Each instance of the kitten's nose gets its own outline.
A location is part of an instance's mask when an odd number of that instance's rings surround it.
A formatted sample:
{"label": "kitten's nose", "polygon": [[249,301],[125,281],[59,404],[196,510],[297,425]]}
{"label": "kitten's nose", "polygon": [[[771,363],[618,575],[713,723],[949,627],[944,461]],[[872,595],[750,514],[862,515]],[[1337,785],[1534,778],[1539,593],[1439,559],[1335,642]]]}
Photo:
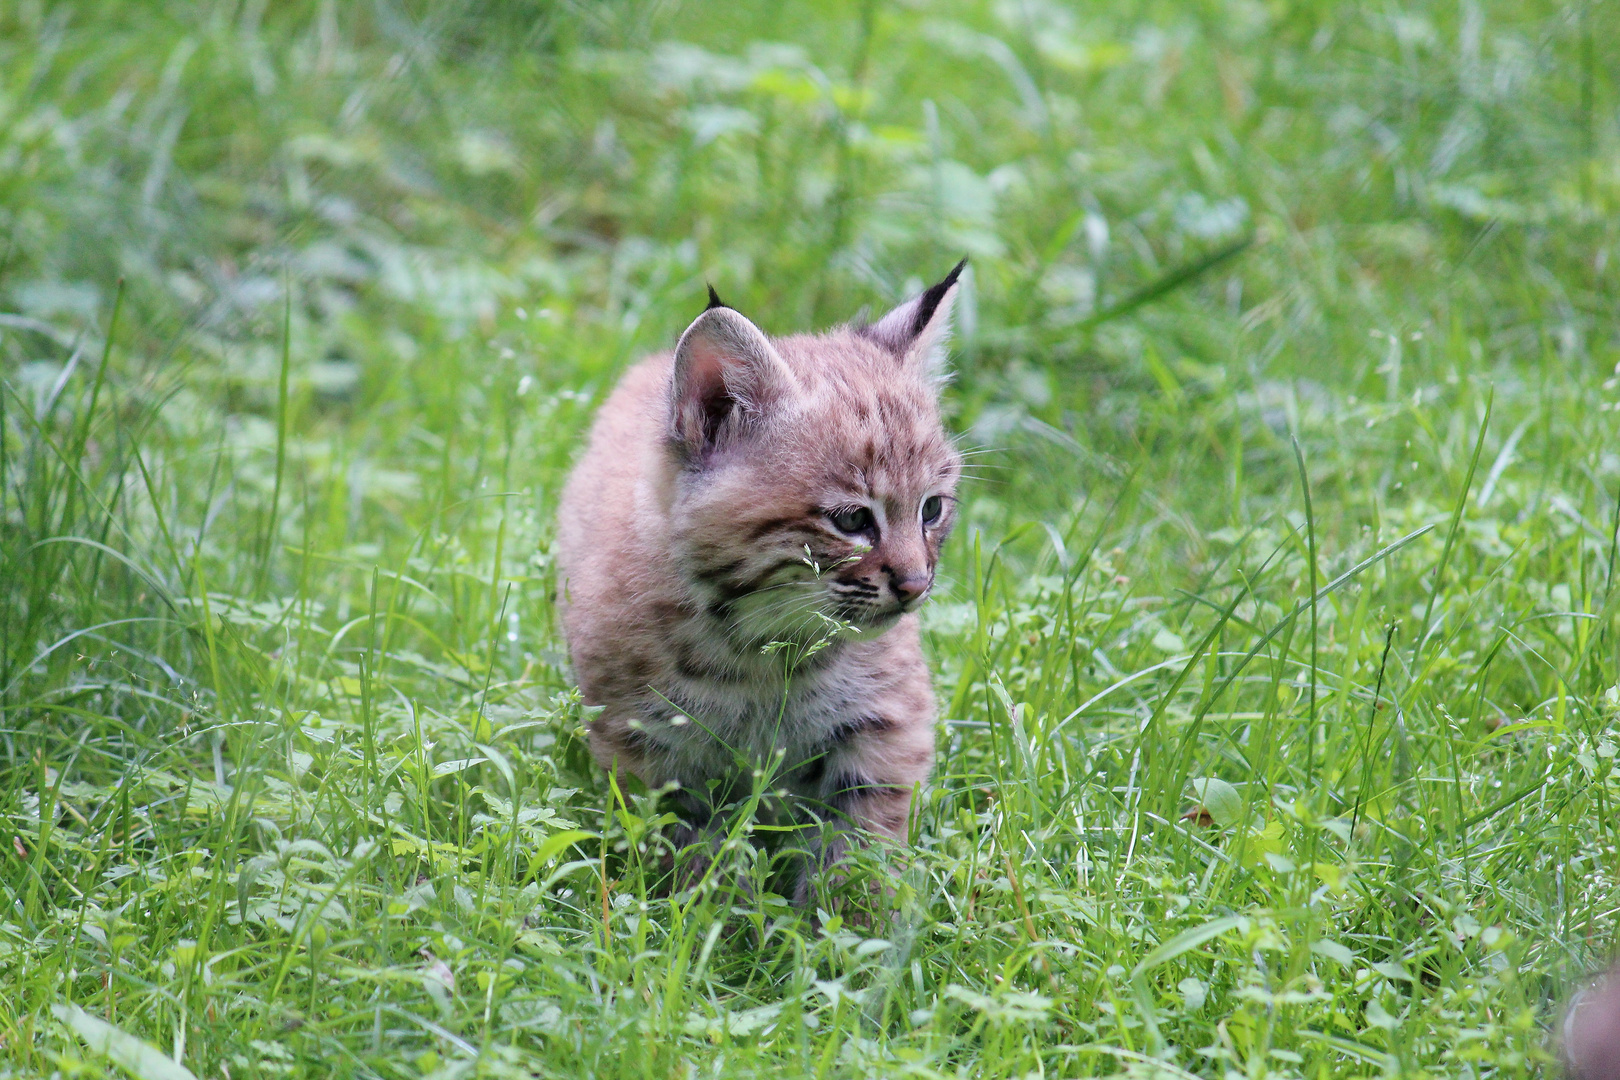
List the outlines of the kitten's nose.
{"label": "kitten's nose", "polygon": [[891,573],[890,586],[898,600],[904,604],[909,604],[919,598],[928,591],[932,582],[931,575],[924,572],[913,572],[908,574]]}

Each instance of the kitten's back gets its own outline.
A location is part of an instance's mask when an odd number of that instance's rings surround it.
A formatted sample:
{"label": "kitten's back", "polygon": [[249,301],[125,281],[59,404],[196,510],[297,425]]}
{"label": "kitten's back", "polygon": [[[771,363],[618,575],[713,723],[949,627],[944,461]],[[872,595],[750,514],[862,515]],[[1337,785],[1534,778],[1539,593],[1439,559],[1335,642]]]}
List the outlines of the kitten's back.
{"label": "kitten's back", "polygon": [[660,524],[668,507],[667,462],[663,444],[669,406],[671,354],[653,354],[629,369],[596,414],[584,453],[571,474],[560,499],[556,551],[563,576],[559,584],[559,600],[568,641],[591,636],[590,629],[603,619],[614,619],[634,599],[671,572],[667,547],[662,543]]}

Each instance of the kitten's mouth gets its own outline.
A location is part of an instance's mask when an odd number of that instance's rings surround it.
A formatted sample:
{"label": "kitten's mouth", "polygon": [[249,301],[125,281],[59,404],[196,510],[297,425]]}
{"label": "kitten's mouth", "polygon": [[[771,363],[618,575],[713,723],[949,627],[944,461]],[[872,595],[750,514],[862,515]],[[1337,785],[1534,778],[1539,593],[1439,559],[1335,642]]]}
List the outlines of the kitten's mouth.
{"label": "kitten's mouth", "polygon": [[848,605],[842,605],[837,617],[861,629],[871,629],[886,628],[905,614],[913,610],[921,601],[921,597],[910,603],[900,603]]}

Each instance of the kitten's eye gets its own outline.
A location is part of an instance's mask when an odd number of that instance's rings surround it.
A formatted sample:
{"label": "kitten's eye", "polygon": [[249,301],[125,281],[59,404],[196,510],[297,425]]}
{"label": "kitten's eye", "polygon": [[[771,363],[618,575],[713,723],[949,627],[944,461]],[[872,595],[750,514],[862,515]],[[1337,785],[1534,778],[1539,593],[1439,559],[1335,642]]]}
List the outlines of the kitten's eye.
{"label": "kitten's eye", "polygon": [[871,532],[875,527],[875,520],[870,509],[866,507],[851,507],[829,512],[827,516],[833,525],[840,531],[847,534],[856,535]]}
{"label": "kitten's eye", "polygon": [[921,506],[921,513],[922,521],[926,524],[932,524],[940,518],[943,508],[943,497],[936,494],[925,499]]}

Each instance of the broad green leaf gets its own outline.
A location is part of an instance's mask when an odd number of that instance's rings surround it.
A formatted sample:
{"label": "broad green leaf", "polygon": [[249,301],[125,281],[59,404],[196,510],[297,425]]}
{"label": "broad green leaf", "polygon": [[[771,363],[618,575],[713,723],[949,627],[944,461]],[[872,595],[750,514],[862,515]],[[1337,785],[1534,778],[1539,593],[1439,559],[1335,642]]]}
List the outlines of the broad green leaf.
{"label": "broad green leaf", "polygon": [[443,762],[434,766],[432,775],[435,779],[457,773],[483,763],[489,759],[485,757],[476,757]]}
{"label": "broad green leaf", "polygon": [[1154,949],[1133,969],[1131,975],[1133,979],[1237,927],[1244,921],[1243,917],[1234,915],[1223,917],[1185,931]]}
{"label": "broad green leaf", "polygon": [[581,830],[567,830],[548,837],[535,851],[531,857],[531,866],[543,866],[568,847],[583,840],[593,838],[599,834]]}
{"label": "broad green leaf", "polygon": [[1319,939],[1311,944],[1310,948],[1312,952],[1330,959],[1347,969],[1353,967],[1355,960],[1354,955],[1349,948],[1338,942],[1328,939]]}
{"label": "broad green leaf", "polygon": [[1225,827],[1236,824],[1241,818],[1243,810],[1243,799],[1232,784],[1217,778],[1194,778],[1190,782],[1198,800],[1216,824]]}
{"label": "broad green leaf", "polygon": [[86,1012],[74,1003],[53,1004],[52,1011],[57,1019],[74,1031],[92,1052],[106,1057],[140,1080],[198,1080],[192,1072],[145,1041],[108,1022]]}

